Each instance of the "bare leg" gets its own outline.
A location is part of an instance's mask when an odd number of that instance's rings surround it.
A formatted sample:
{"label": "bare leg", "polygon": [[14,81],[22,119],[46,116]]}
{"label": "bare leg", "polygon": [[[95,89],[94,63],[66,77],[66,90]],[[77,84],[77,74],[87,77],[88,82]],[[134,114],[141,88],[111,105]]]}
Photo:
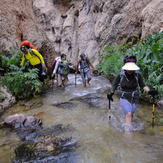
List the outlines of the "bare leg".
{"label": "bare leg", "polygon": [[128,134],[130,134],[131,127],[132,117],[132,113],[130,112],[128,112],[125,117],[125,123],[126,121],[125,126],[125,132]]}
{"label": "bare leg", "polygon": [[128,112],[125,117],[125,120],[126,124],[131,124],[132,120],[132,113],[130,112]]}

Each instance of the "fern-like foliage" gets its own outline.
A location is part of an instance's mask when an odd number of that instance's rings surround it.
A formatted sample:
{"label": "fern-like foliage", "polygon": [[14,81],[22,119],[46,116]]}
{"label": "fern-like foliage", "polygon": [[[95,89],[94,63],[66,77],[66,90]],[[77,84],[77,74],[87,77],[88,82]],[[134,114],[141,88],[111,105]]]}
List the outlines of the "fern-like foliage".
{"label": "fern-like foliage", "polygon": [[28,69],[29,64],[28,62],[23,66],[21,67],[19,66],[23,55],[19,50],[19,49],[16,48],[11,51],[12,56],[10,58],[4,55],[2,55],[0,56],[1,62],[1,69],[0,69],[3,73],[4,74],[2,83],[7,86],[8,91],[18,99],[20,99],[29,98],[36,89],[39,90],[41,90],[42,86],[42,84],[39,80],[38,75],[38,70],[36,69]]}

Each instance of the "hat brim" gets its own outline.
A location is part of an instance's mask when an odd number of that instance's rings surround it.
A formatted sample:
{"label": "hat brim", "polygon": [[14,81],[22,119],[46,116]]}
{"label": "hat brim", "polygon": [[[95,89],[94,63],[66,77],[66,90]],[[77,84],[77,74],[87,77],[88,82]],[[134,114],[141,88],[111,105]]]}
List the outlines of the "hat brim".
{"label": "hat brim", "polygon": [[139,70],[140,69],[136,64],[132,62],[129,62],[125,64],[122,68],[123,70],[127,70],[132,71]]}

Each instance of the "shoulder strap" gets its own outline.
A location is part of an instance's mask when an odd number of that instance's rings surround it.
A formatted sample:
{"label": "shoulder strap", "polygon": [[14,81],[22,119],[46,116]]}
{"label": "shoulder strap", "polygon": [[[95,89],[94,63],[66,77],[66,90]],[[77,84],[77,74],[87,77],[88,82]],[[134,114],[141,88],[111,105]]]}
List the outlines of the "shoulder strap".
{"label": "shoulder strap", "polygon": [[137,83],[137,90],[139,85],[138,77],[138,73],[139,72],[135,71],[135,76]]}
{"label": "shoulder strap", "polygon": [[87,56],[86,59],[86,60],[89,65],[89,60]]}
{"label": "shoulder strap", "polygon": [[35,55],[37,57],[38,57],[38,58],[40,61],[41,63],[41,59],[37,56],[31,48],[29,48],[29,51],[31,55]]}
{"label": "shoulder strap", "polygon": [[[122,90],[121,84],[123,79],[125,75],[125,71],[123,70],[121,70],[120,77],[120,90]],[[135,77],[137,84],[137,90],[138,88],[139,83],[138,80],[138,73],[139,72],[135,71]],[[126,79],[127,81],[127,76]]]}
{"label": "shoulder strap", "polygon": [[122,90],[122,84],[121,86],[122,83],[123,77],[124,79],[125,71],[123,70],[121,70],[120,77],[120,90]]}

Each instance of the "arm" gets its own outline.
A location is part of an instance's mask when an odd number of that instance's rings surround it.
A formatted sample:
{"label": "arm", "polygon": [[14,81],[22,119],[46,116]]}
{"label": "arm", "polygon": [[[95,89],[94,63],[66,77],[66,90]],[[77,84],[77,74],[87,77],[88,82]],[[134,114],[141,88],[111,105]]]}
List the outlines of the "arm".
{"label": "arm", "polygon": [[111,92],[114,93],[114,92],[117,88],[120,81],[120,74],[119,74],[114,81],[112,85]]}
{"label": "arm", "polygon": [[142,75],[140,73],[138,74],[139,76],[138,75],[139,80],[139,84],[142,89],[147,92],[151,91],[150,90],[148,87],[148,86],[145,85]]}
{"label": "arm", "polygon": [[107,98],[112,101],[113,101],[112,95],[113,97],[114,93],[114,92],[118,86],[118,85],[120,81],[120,74],[119,74],[114,81],[113,86],[112,84],[111,93],[110,91],[107,95]]}
{"label": "arm", "polygon": [[58,60],[53,71],[52,77],[53,76],[56,74],[59,64],[60,60]]}
{"label": "arm", "polygon": [[23,66],[25,62],[26,58],[25,60],[24,54],[21,62],[20,65],[21,66]]}
{"label": "arm", "polygon": [[37,50],[33,49],[32,49],[35,54],[35,56],[36,54],[42,63],[42,67],[46,68],[44,60],[42,56]]}
{"label": "arm", "polygon": [[77,75],[79,65],[80,61],[79,59],[77,63],[75,75]]}
{"label": "arm", "polygon": [[93,69],[94,70],[96,70],[90,61],[88,57],[87,60],[89,64]]}

